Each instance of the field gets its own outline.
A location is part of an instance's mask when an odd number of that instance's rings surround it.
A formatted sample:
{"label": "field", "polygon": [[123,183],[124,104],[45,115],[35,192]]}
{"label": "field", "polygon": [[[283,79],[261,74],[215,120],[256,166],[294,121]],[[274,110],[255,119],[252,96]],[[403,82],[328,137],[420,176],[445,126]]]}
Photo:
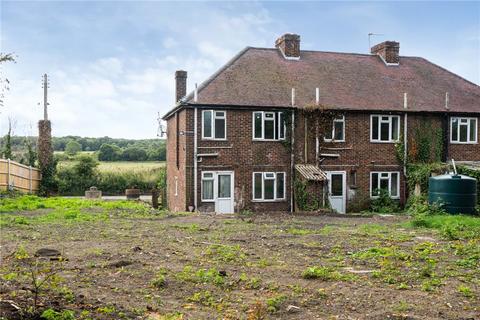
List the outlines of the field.
{"label": "field", "polygon": [[[155,170],[165,166],[165,162],[148,161],[144,162],[123,161],[109,162],[104,162],[100,161],[98,168],[100,172],[120,172],[118,171],[124,172],[128,171],[129,172],[142,172]],[[71,166],[76,162],[74,161],[61,161],[58,163],[59,168]]]}
{"label": "field", "polygon": [[[0,200],[1,251],[2,258],[0,298],[12,301],[24,310],[43,315],[48,319],[323,319],[480,319],[480,218],[460,216],[435,216],[414,220],[405,216],[354,217],[270,215],[227,215],[169,214],[136,202],[92,202],[74,199],[43,199],[26,197],[13,200]],[[56,249],[62,253],[60,260],[44,261],[36,276],[43,279],[50,271],[57,271],[41,290],[34,289],[30,270],[38,258],[32,257],[39,248]],[[35,290],[40,294],[36,308],[32,300]],[[12,320],[20,313],[11,312]]]}

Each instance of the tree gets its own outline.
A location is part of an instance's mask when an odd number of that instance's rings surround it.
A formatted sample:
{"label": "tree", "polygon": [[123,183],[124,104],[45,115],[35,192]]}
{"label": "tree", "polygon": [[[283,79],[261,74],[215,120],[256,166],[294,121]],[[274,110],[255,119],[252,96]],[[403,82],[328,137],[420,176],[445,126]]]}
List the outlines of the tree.
{"label": "tree", "polygon": [[98,155],[98,159],[101,161],[115,161],[119,159],[121,153],[121,149],[118,146],[104,143],[100,147]]}
{"label": "tree", "polygon": [[26,156],[27,164],[32,167],[35,166],[35,163],[37,159],[37,155],[35,149],[31,140],[26,137],[25,138],[25,143],[27,150]]}
{"label": "tree", "polygon": [[75,155],[82,150],[82,145],[78,142],[74,140],[71,140],[66,144],[65,149],[65,153],[69,155]]}
{"label": "tree", "polygon": [[5,137],[5,146],[3,152],[2,151],[4,159],[11,159],[13,158],[12,147],[11,139],[12,137],[12,121],[9,117],[8,126],[8,131]]}
{"label": "tree", "polygon": [[[9,87],[10,83],[8,79],[9,78],[0,78],[0,107],[3,106],[4,100],[5,92],[9,90]],[[14,58],[13,54],[10,53],[6,54],[0,53],[0,64],[2,64],[6,62],[15,62],[15,58]]]}
{"label": "tree", "polygon": [[122,156],[122,160],[129,161],[146,161],[147,159],[147,154],[145,150],[137,147],[128,147],[123,151]]}

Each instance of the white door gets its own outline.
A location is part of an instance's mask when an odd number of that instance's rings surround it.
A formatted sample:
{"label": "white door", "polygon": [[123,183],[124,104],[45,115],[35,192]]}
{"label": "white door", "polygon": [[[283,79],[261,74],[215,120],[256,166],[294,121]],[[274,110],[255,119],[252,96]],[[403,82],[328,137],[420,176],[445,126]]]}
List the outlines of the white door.
{"label": "white door", "polygon": [[217,172],[215,179],[215,212],[220,213],[234,213],[234,199],[233,195],[234,177],[233,172]]}
{"label": "white door", "polygon": [[340,213],[346,213],[346,171],[331,171],[327,173],[328,182],[329,198],[330,204],[333,209]]}

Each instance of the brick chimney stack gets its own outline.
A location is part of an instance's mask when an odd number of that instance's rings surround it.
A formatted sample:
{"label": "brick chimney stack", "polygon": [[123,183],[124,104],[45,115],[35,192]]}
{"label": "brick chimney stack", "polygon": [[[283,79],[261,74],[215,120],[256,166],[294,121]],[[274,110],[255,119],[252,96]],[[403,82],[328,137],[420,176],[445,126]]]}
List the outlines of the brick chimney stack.
{"label": "brick chimney stack", "polygon": [[177,70],[175,73],[176,89],[175,87],[176,97],[176,101],[174,102],[179,102],[179,100],[185,96],[187,91],[187,72],[182,70]]}
{"label": "brick chimney stack", "polygon": [[275,43],[275,47],[280,50],[283,55],[286,59],[295,60],[300,59],[300,36],[296,34],[287,33],[278,38]]}
{"label": "brick chimney stack", "polygon": [[398,64],[399,62],[399,49],[400,45],[399,42],[391,41],[386,41],[376,45],[371,48],[371,52],[372,54],[376,54],[382,57],[384,61],[388,64]]}

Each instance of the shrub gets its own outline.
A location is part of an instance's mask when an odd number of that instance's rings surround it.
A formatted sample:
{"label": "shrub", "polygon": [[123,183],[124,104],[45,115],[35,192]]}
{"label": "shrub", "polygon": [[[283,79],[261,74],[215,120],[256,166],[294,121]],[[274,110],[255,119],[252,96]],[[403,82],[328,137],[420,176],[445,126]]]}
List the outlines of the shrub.
{"label": "shrub", "polygon": [[387,190],[383,189],[377,191],[379,191],[379,196],[371,201],[371,206],[370,204],[371,209],[373,212],[382,213],[394,213],[399,211],[400,210],[398,202],[392,199],[389,194]]}
{"label": "shrub", "polygon": [[82,195],[87,188],[96,185],[99,174],[97,169],[98,163],[96,160],[89,156],[81,156],[76,164],[71,167],[62,168],[57,172],[58,190],[60,194],[67,194]]}

